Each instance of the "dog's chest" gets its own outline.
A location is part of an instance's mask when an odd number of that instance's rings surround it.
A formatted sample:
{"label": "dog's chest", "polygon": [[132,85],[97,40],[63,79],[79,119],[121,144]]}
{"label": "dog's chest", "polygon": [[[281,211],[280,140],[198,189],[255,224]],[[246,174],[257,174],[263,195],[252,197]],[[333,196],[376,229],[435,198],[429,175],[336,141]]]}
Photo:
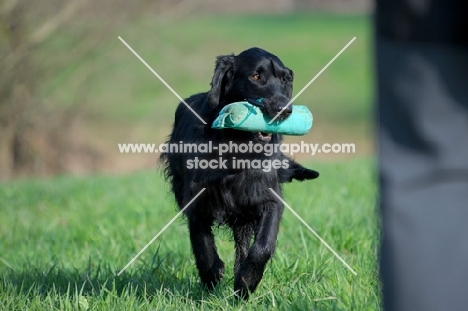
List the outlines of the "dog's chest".
{"label": "dog's chest", "polygon": [[275,201],[276,199],[268,188],[276,188],[274,183],[277,183],[276,172],[273,174],[268,174],[262,171],[249,170],[228,176],[218,183],[207,185],[207,198],[213,214],[219,223],[228,222],[247,221],[252,220],[262,214],[268,202]]}

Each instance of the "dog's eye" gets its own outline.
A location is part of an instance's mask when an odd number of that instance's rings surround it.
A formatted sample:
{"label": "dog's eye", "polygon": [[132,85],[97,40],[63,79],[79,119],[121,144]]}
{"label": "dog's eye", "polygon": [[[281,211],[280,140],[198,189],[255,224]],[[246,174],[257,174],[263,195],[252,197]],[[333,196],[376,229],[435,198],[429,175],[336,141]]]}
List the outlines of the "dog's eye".
{"label": "dog's eye", "polygon": [[260,75],[259,74],[255,74],[251,77],[255,80],[260,80]]}
{"label": "dog's eye", "polygon": [[280,78],[281,83],[285,84],[293,82],[292,81],[292,80],[291,76],[287,75],[289,76],[284,76]]}

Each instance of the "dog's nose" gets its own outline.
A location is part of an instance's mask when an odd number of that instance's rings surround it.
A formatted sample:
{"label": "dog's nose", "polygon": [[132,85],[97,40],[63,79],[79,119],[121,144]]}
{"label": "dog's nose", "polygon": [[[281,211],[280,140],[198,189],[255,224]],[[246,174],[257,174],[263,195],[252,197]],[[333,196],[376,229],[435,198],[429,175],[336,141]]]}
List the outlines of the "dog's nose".
{"label": "dog's nose", "polygon": [[[287,103],[285,104],[278,104],[276,105],[276,109],[277,113],[282,112],[283,114],[290,115],[292,112],[292,105],[287,105]],[[284,112],[283,110],[284,108]]]}

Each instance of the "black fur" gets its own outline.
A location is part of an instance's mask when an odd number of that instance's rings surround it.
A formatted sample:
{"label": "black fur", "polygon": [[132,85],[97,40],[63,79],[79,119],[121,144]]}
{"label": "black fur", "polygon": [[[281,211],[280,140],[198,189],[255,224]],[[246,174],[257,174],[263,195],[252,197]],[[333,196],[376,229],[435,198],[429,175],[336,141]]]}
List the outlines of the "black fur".
{"label": "black fur", "polygon": [[[254,291],[262,278],[265,266],[274,253],[279,225],[283,210],[283,204],[270,192],[269,187],[281,196],[281,183],[318,178],[319,173],[303,167],[278,151],[269,156],[257,153],[242,153],[234,151],[223,155],[227,168],[205,169],[187,169],[187,160],[200,159],[212,160],[220,158],[216,150],[212,153],[187,153],[165,152],[161,156],[167,178],[170,182],[179,208],[183,208],[202,188],[207,188],[186,210],[192,248],[196,263],[202,283],[211,289],[222,279],[224,272],[224,263],[218,256],[211,227],[216,224],[225,224],[232,229],[236,248],[234,287],[240,297],[247,298],[250,292]],[[230,103],[243,100],[263,98],[263,112],[272,118],[289,102],[292,92],[293,72],[284,66],[279,58],[259,48],[251,48],[238,55],[218,56],[210,91],[192,96],[185,101],[208,123],[204,125],[182,102],[176,110],[174,127],[168,143],[186,143],[205,144],[211,141],[214,147],[230,141],[238,144],[242,143],[279,144],[282,136],[276,134],[268,135],[228,129],[215,130],[210,127],[222,107]],[[261,169],[239,169],[232,166],[233,157],[238,159],[263,161],[276,159],[288,163],[288,167],[273,169],[269,172]],[[285,110],[279,119],[286,119],[292,110]]]}

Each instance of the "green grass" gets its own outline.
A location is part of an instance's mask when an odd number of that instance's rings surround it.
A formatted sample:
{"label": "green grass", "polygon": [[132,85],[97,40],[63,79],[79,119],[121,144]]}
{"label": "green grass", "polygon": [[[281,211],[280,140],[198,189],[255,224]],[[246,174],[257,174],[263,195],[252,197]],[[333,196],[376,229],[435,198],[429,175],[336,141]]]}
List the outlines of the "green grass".
{"label": "green grass", "polygon": [[[0,184],[0,310],[272,310],[380,310],[380,292],[376,269],[378,230],[375,208],[376,191],[372,159],[357,159],[344,162],[317,163],[312,166],[322,173],[317,181],[285,185],[285,199],[359,274],[354,276],[286,209],[281,226],[277,250],[258,289],[248,302],[236,301],[233,296],[233,245],[229,233],[222,229],[217,230],[218,250],[227,267],[225,278],[212,294],[200,288],[184,220],[179,218],[121,277],[114,276],[176,213],[174,201],[158,171],[153,170],[122,176],[60,177],[47,180],[30,180]],[[84,43],[82,34],[100,27],[100,21],[75,23],[63,27],[34,51],[34,62],[41,78],[37,86],[39,96],[51,111],[66,107],[81,115],[84,129],[76,134],[86,138],[90,137],[101,146],[108,144],[111,151],[104,158],[117,158],[116,142],[145,142],[160,143],[169,132],[178,100],[157,79],[116,37],[122,36],[182,97],[208,90],[216,55],[236,53],[253,46],[262,47],[279,56],[295,73],[295,92],[299,91],[355,35],[356,40],[301,96],[297,102],[308,106],[314,114],[314,128],[308,140],[328,139],[329,143],[340,141],[358,142],[370,132],[364,133],[362,124],[368,124],[372,99],[370,24],[367,16],[291,14],[287,15],[200,16],[194,15],[176,20],[163,20],[150,16],[128,21],[104,35]]]}
{"label": "green grass", "polygon": [[114,276],[176,213],[173,199],[168,193],[168,188],[158,171],[148,171],[125,176],[60,177],[47,180],[13,182],[0,185],[0,310],[284,310],[380,310],[379,285],[376,270],[376,254],[378,239],[377,219],[375,211],[376,192],[373,161],[368,159],[356,159],[351,161],[332,163],[317,163],[312,166],[322,173],[317,181],[290,184],[285,187],[285,200],[358,272],[355,277],[286,209],[281,225],[276,254],[271,262],[258,289],[248,302],[236,301],[233,296],[233,244],[227,231],[218,228],[217,241],[220,254],[227,267],[226,275],[217,289],[212,293],[205,292],[200,286],[190,249],[186,226],[183,219],[178,220],[127,270],[119,277]]}

